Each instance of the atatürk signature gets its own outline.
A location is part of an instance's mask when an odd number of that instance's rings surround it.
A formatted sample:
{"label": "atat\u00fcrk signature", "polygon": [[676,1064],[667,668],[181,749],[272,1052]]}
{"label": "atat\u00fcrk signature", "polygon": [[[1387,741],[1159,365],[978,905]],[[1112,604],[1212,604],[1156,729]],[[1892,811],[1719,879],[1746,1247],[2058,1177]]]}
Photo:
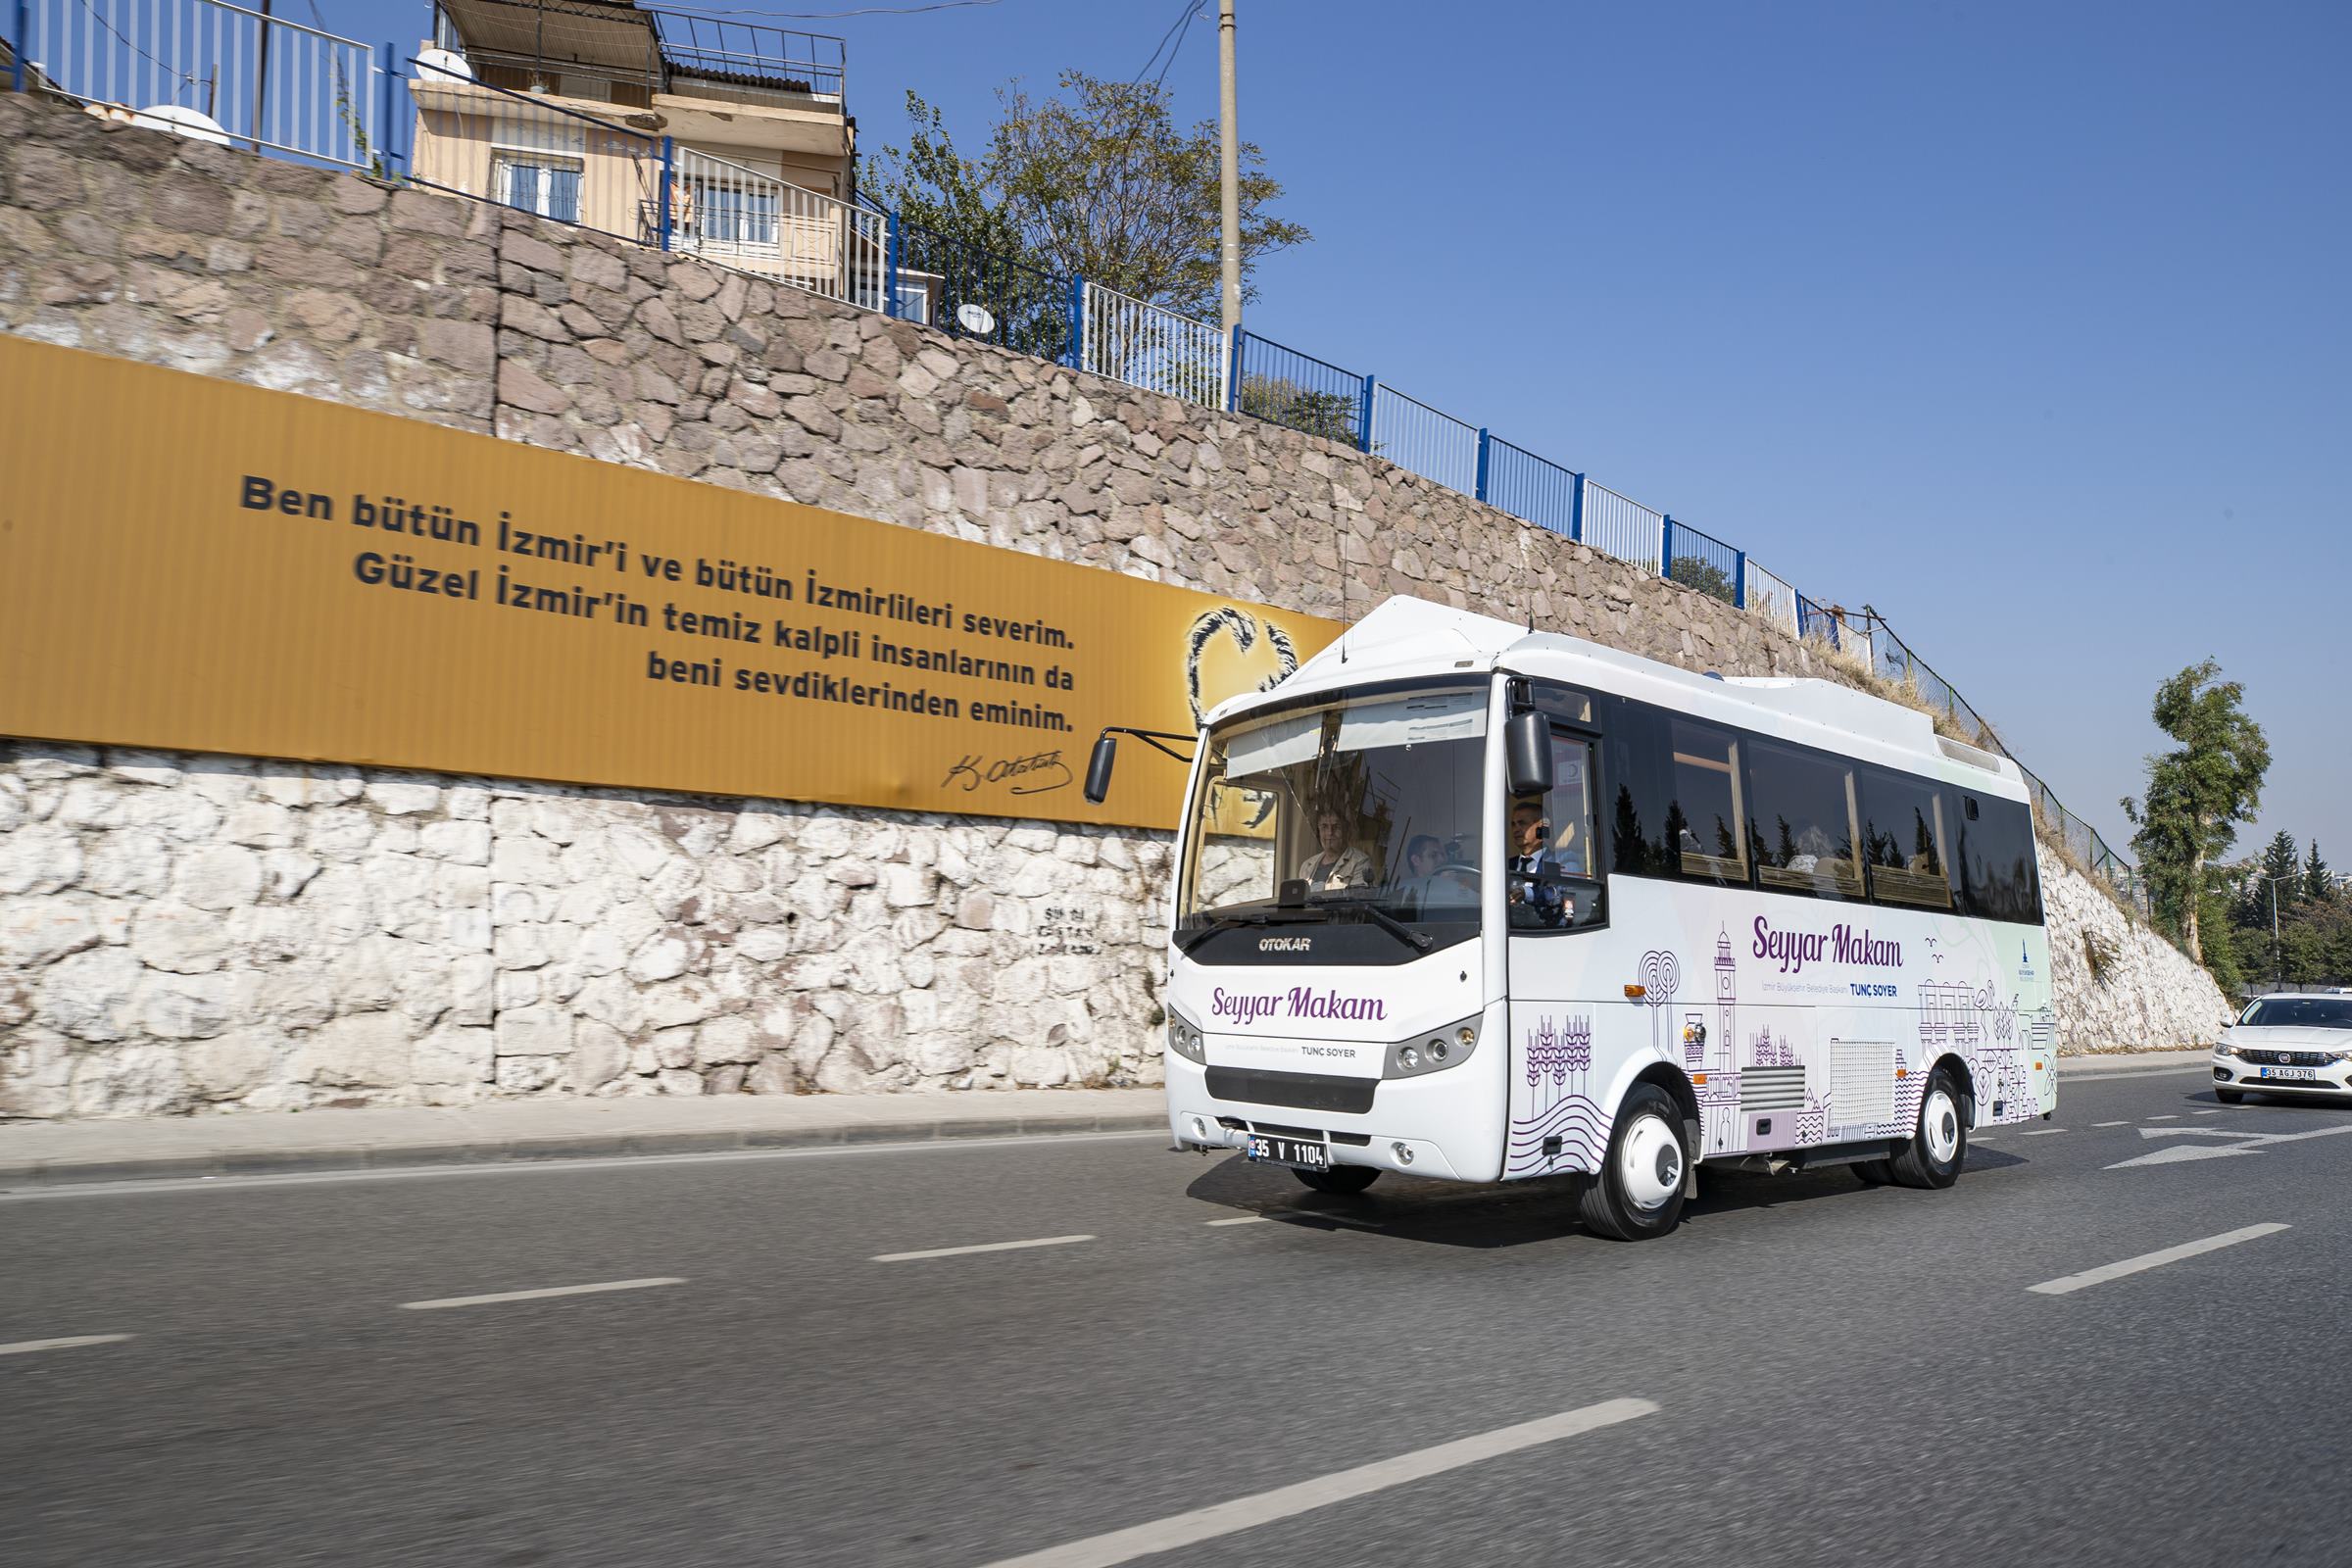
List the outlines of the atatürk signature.
{"label": "atat\u00fcrk signature", "polygon": [[1037,795],[1065,787],[1072,781],[1072,773],[1057,750],[1025,757],[985,760],[977,755],[966,755],[950,768],[940,787],[953,789],[959,781],[964,792],[976,791],[983,783],[1009,783],[1008,793],[1017,796]]}

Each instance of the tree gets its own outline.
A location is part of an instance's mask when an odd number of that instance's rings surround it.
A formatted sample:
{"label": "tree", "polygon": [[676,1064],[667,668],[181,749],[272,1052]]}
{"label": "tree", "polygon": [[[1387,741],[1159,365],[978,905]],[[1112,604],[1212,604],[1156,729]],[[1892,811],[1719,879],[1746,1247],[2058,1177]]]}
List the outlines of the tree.
{"label": "tree", "polygon": [[2146,785],[2142,800],[2122,803],[2137,829],[2132,841],[2150,884],[2152,901],[2161,915],[2177,927],[2189,957],[2204,962],[2200,931],[2208,884],[2207,865],[2233,840],[2236,824],[2253,820],[2270,760],[2269,748],[2259,725],[2242,710],[2243,684],[2221,679],[2219,663],[2210,659],[2178,672],[2159,687],[2150,710],[2155,723],[2180,744],[2146,759]]}
{"label": "tree", "polygon": [[1731,575],[1713,561],[1700,556],[1681,556],[1673,558],[1671,564],[1671,580],[1716,598],[1727,604],[1735,604],[1737,599],[1736,586]]}
{"label": "tree", "polygon": [[2299,901],[2315,906],[2331,905],[2334,901],[2334,888],[2329,867],[2321,857],[2315,837],[2310,843],[2309,854],[2302,870],[2302,883],[2299,893]]}
{"label": "tree", "polygon": [[[1220,285],[1221,204],[1218,131],[1212,121],[1181,132],[1172,119],[1169,93],[1157,85],[1106,81],[1073,70],[1059,75],[1060,97],[1033,100],[1017,81],[999,91],[1001,111],[985,168],[1028,252],[1052,268],[1198,318],[1216,318]],[[1283,187],[1262,170],[1262,150],[1247,141],[1240,146],[1240,236],[1244,298],[1255,298],[1250,279],[1258,257],[1310,239],[1307,229],[1269,213]]]}
{"label": "tree", "polygon": [[2300,896],[2300,858],[2292,834],[2280,829],[2266,847],[2261,861],[2261,877],[2255,888],[2256,902],[2264,910],[2267,924],[2269,888],[2275,887],[2279,910],[2282,915],[2293,907]]}
{"label": "tree", "polygon": [[906,94],[906,112],[912,128],[906,149],[883,148],[884,164],[867,169],[860,181],[871,185],[876,198],[906,220],[985,251],[1011,255],[1020,247],[1020,230],[999,201],[991,198],[988,172],[956,152],[939,111],[910,89]]}

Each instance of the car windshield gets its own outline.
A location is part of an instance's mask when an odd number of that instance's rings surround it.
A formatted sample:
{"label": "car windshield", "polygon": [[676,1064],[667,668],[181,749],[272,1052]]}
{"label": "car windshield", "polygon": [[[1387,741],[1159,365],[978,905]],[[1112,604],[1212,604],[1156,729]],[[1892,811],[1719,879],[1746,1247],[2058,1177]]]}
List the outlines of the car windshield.
{"label": "car windshield", "polygon": [[2240,1026],[2352,1029],[2352,998],[2328,997],[2274,997],[2256,1000],[2239,1020]]}
{"label": "car windshield", "polygon": [[[1209,736],[1185,846],[1178,932],[1203,929],[1229,918],[1278,914],[1286,921],[1384,917],[1415,927],[1468,927],[1428,933],[1446,940],[1475,931],[1479,908],[1480,806],[1487,724],[1487,687],[1482,685],[1408,692],[1380,692],[1237,722]],[[1284,907],[1284,883],[1298,883]]]}

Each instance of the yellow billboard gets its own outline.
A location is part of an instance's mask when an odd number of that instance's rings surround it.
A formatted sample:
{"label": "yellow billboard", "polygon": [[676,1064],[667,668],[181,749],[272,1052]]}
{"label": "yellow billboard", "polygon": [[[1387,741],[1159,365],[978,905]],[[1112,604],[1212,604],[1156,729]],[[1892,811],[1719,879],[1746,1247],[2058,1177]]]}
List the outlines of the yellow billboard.
{"label": "yellow billboard", "polygon": [[1189,732],[1200,710],[1276,678],[1336,637],[1340,623],[921,531],[273,391],[1,337],[0,381],[14,391],[0,449],[0,734],[58,740],[348,762],[593,784],[1164,828],[1175,822],[1176,765],[1128,758],[1109,803],[1090,807],[1081,790],[1087,749],[1104,723]]}

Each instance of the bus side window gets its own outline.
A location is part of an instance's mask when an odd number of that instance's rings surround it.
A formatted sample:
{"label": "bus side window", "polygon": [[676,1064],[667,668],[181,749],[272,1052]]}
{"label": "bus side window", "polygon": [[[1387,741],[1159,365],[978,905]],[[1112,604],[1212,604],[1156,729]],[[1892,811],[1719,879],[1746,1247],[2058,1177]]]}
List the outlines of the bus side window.
{"label": "bus side window", "polygon": [[1740,741],[1717,727],[1675,718],[1668,723],[1672,787],[1666,823],[1677,857],[1676,870],[1684,877],[1722,884],[1744,885],[1748,882],[1746,843],[1740,827],[1743,817]]}
{"label": "bus side window", "polygon": [[1748,882],[1738,741],[1732,732],[1628,700],[1607,701],[1602,720],[1605,735],[1607,810],[1612,827],[1612,869],[1619,874],[1667,877],[1741,886]]}
{"label": "bus side window", "polygon": [[1750,834],[1762,888],[1833,899],[1860,899],[1865,889],[1857,853],[1857,806],[1852,764],[1767,742],[1751,741],[1749,745]]}
{"label": "bus side window", "polygon": [[1872,767],[1864,771],[1865,855],[1873,899],[1881,904],[1944,910],[1952,908],[1954,881],[1949,869],[1946,791],[1934,782]]}
{"label": "bus side window", "polygon": [[1957,858],[1964,913],[1972,917],[2022,923],[2042,922],[2031,810],[2025,804],[1958,790]]}

